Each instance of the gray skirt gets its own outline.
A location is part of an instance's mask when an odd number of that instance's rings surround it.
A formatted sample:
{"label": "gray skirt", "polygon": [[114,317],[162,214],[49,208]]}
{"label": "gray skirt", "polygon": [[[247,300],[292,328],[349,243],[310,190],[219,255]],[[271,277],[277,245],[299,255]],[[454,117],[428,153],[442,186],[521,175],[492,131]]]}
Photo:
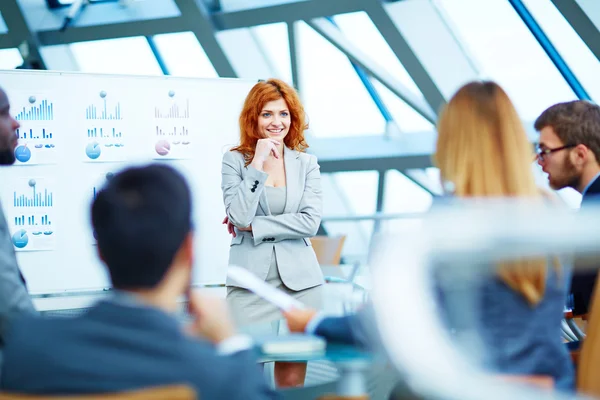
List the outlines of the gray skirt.
{"label": "gray skirt", "polygon": [[[227,287],[227,302],[235,323],[239,326],[282,319],[283,317],[280,310],[272,304],[264,300],[246,289],[232,286]],[[265,282],[300,301],[308,307],[318,310],[322,308],[323,285],[317,286],[303,290],[297,291],[292,290],[285,286],[280,276],[274,251],[273,250],[269,271]]]}

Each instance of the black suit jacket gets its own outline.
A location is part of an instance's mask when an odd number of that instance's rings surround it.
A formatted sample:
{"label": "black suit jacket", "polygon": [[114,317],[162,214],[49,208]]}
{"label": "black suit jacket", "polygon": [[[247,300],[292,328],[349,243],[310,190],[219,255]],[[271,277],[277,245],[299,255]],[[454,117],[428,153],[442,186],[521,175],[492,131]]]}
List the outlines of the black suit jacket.
{"label": "black suit jacket", "polygon": [[267,387],[253,350],[242,351],[228,356],[219,355],[213,345],[207,342],[191,338],[184,334],[178,321],[171,316],[157,309],[143,306],[131,306],[110,301],[102,301],[83,316],[72,318],[46,318],[27,316],[15,320],[6,338],[5,361],[0,386],[1,390],[20,393],[64,395],[123,391],[170,384],[187,384],[195,388],[200,399],[268,399],[277,395]]}
{"label": "black suit jacket", "polygon": [[[570,292],[572,300],[573,315],[579,315],[586,314],[588,311],[595,285],[598,273],[598,270],[589,270],[579,271],[575,270],[573,274]],[[596,202],[600,203],[600,178],[597,178],[590,186],[582,199],[581,208],[585,207]]]}
{"label": "black suit jacket", "polygon": [[372,350],[376,350],[380,344],[380,339],[374,312],[371,303],[367,306],[354,314],[337,317],[328,317],[323,319],[315,328],[315,334],[324,338],[328,341],[351,345]]}

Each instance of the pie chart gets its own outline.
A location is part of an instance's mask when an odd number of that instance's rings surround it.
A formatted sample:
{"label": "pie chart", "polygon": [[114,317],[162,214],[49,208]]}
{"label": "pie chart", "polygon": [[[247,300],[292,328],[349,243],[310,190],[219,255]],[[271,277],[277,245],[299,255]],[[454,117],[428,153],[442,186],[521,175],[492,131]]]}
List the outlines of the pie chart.
{"label": "pie chart", "polygon": [[89,158],[94,160],[98,158],[100,156],[101,152],[101,145],[96,142],[92,142],[94,143],[89,143],[86,147],[86,154]]}
{"label": "pie chart", "polygon": [[27,246],[28,242],[28,236],[26,231],[22,229],[13,234],[12,239],[12,241],[15,247],[21,249]]}
{"label": "pie chart", "polygon": [[155,148],[156,152],[160,155],[163,156],[167,155],[169,152],[171,147],[169,142],[166,140],[160,140],[156,143]]}
{"label": "pie chart", "polygon": [[20,162],[24,163],[30,160],[31,158],[31,151],[28,147],[21,145],[15,149],[15,158]]}

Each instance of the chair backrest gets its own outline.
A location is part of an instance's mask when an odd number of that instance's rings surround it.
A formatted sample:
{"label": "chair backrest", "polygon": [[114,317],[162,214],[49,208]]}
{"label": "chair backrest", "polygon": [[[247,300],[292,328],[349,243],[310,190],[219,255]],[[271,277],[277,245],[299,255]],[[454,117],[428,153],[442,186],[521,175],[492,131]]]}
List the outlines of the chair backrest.
{"label": "chair backrest", "polygon": [[339,265],[340,263],[342,250],[346,237],[344,234],[339,236],[316,236],[310,239],[319,263],[321,265]]}
{"label": "chair backrest", "polygon": [[184,385],[172,385],[118,393],[95,394],[91,394],[75,396],[60,396],[38,395],[11,394],[5,393],[0,393],[0,400],[198,400],[195,390],[188,386]]}
{"label": "chair backrest", "polygon": [[581,347],[578,363],[577,374],[577,390],[584,394],[595,397],[600,396],[600,381],[598,377],[600,373],[600,282],[600,275],[596,282],[596,288],[593,294],[590,310],[588,314],[588,320],[586,332],[586,336]]}

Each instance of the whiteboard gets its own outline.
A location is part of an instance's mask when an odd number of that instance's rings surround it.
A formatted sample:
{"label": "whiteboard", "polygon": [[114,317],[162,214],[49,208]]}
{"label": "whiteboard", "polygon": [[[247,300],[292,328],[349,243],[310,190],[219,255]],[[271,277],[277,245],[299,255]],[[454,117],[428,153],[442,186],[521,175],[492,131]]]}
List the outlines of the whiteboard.
{"label": "whiteboard", "polygon": [[91,227],[90,206],[96,192],[106,180],[106,176],[129,166],[152,162],[166,163],[178,169],[188,179],[193,195],[195,242],[194,284],[223,284],[225,280],[230,238],[221,222],[225,214],[220,186],[221,155],[239,142],[238,118],[245,98],[255,81],[232,79],[204,79],[124,76],[38,71],[0,71],[0,85],[7,92],[11,105],[11,113],[21,124],[16,155],[18,160],[14,166],[0,168],[0,196],[20,265],[32,294],[45,294],[109,288],[110,284],[106,269],[99,261]]}

